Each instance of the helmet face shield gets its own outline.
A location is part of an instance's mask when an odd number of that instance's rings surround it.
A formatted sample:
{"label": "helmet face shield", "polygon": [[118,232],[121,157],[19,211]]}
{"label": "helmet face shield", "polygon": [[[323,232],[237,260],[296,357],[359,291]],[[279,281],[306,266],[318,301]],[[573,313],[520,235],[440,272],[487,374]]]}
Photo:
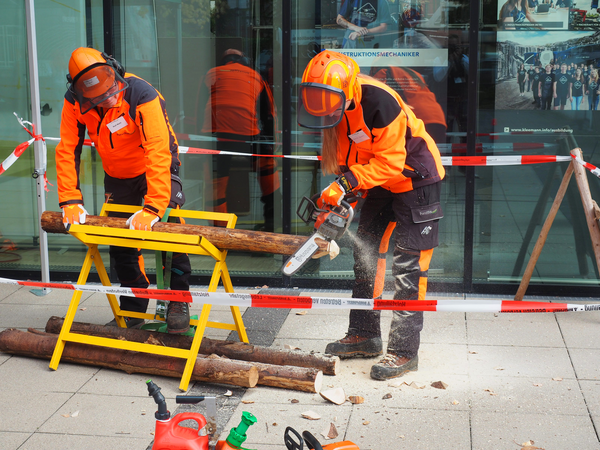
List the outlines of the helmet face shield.
{"label": "helmet face shield", "polygon": [[115,71],[113,67],[107,64],[100,63],[92,65],[80,72],[73,80],[69,87],[70,91],[76,98],[80,105],[81,113],[84,114],[97,106],[106,107],[108,108],[113,106],[117,99],[110,100],[115,96],[128,87],[128,83]]}
{"label": "helmet face shield", "polygon": [[299,88],[298,117],[298,124],[303,127],[317,129],[332,128],[339,124],[342,119],[344,112],[346,100],[346,96],[341,89],[323,84],[306,82],[301,84]]}

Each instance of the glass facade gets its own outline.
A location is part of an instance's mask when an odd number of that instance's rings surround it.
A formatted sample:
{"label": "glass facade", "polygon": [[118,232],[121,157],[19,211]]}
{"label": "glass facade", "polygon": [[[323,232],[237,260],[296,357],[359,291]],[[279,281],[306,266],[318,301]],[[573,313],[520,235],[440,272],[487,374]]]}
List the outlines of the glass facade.
{"label": "glass facade", "polygon": [[[324,48],[346,53],[358,62],[362,72],[385,82],[405,99],[436,141],[448,166],[442,196],[444,216],[440,224],[440,246],[435,250],[428,276],[431,289],[482,292],[515,292],[569,162],[507,165],[466,166],[457,157],[552,155],[567,156],[572,148],[582,148],[584,160],[597,165],[598,86],[596,68],[600,62],[597,14],[580,6],[519,1],[479,2],[431,0],[113,0],[68,0],[58,3],[47,0],[35,0],[35,9],[43,136],[58,138],[69,55],[78,46],[90,46],[111,54],[131,72],[152,83],[166,99],[168,114],[181,146],[182,174],[187,209],[235,212],[239,229],[307,235],[313,230],[295,214],[301,199],[318,193],[334,179],[323,175],[315,157],[320,154],[321,134],[296,125],[297,89],[307,62]],[[579,193],[572,180],[549,233],[534,272],[528,293],[586,292],[598,284],[596,261]],[[40,279],[40,255],[33,151],[31,146],[0,178],[0,277]],[[9,156],[18,144],[29,138],[12,113],[26,120],[31,116],[27,54],[26,10],[22,3],[8,2],[0,19],[0,162]],[[341,252],[337,258],[312,260],[291,280],[280,273],[286,256],[230,252],[226,260],[235,285],[349,287],[352,280],[355,221],[340,242]],[[48,235],[51,281],[76,278],[87,249],[69,235]],[[85,147],[80,170],[81,188],[88,213],[98,214],[104,201],[102,164],[94,148]],[[58,212],[54,158],[55,141],[48,139],[46,208]],[[191,258],[196,283],[203,283],[212,270],[212,262],[199,257]],[[600,198],[599,179],[588,174],[592,198]],[[154,255],[146,256],[147,273],[154,273]]]}

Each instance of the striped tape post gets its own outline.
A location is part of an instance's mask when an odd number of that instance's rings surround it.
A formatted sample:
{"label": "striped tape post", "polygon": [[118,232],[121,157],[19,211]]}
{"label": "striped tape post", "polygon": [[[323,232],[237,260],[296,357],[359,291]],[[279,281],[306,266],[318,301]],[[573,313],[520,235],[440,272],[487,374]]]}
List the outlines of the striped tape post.
{"label": "striped tape post", "polygon": [[120,295],[124,295],[162,300],[199,303],[226,306],[269,308],[330,309],[395,310],[447,312],[527,313],[568,312],[600,311],[600,304],[579,304],[498,300],[399,300],[296,296],[232,293],[154,289],[150,288],[146,289],[105,286],[83,285],[60,283],[24,281],[0,278],[0,283],[43,288],[74,290],[85,292]]}

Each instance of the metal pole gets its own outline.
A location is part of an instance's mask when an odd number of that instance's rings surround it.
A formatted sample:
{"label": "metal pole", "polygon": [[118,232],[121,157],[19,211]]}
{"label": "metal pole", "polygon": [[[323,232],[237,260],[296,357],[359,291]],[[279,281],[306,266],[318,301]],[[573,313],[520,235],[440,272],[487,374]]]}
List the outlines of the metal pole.
{"label": "metal pole", "polygon": [[[32,177],[36,180],[38,224],[41,265],[41,276],[42,282],[50,282],[47,234],[41,227],[41,216],[45,209],[45,193],[44,188],[46,172],[46,153],[45,142],[41,140],[34,140],[35,169]],[[42,134],[40,103],[38,72],[36,35],[35,19],[34,0],[26,0],[26,17],[27,29],[29,74],[31,105],[31,121],[35,128],[35,132],[38,136]],[[45,295],[51,291],[44,287],[43,289],[30,291],[38,295]]]}

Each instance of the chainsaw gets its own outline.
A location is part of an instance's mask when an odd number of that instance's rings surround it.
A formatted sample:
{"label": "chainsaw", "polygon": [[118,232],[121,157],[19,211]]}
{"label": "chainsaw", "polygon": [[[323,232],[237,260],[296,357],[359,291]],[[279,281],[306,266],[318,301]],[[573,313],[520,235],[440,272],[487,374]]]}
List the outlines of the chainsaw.
{"label": "chainsaw", "polygon": [[316,438],[308,431],[303,431],[302,436],[294,429],[288,426],[285,431],[284,436],[284,441],[288,450],[304,450],[304,443],[306,443],[309,450],[360,450],[357,445],[350,441],[343,441],[322,446]]}
{"label": "chainsaw", "polygon": [[340,206],[335,206],[325,205],[320,209],[313,200],[307,197],[303,197],[297,209],[297,214],[304,223],[308,224],[314,220],[314,231],[310,238],[287,260],[282,270],[284,274],[290,276],[294,274],[308,262],[319,249],[319,240],[327,242],[331,242],[341,238],[348,228],[351,223],[354,216],[354,210],[348,201],[342,200]]}

